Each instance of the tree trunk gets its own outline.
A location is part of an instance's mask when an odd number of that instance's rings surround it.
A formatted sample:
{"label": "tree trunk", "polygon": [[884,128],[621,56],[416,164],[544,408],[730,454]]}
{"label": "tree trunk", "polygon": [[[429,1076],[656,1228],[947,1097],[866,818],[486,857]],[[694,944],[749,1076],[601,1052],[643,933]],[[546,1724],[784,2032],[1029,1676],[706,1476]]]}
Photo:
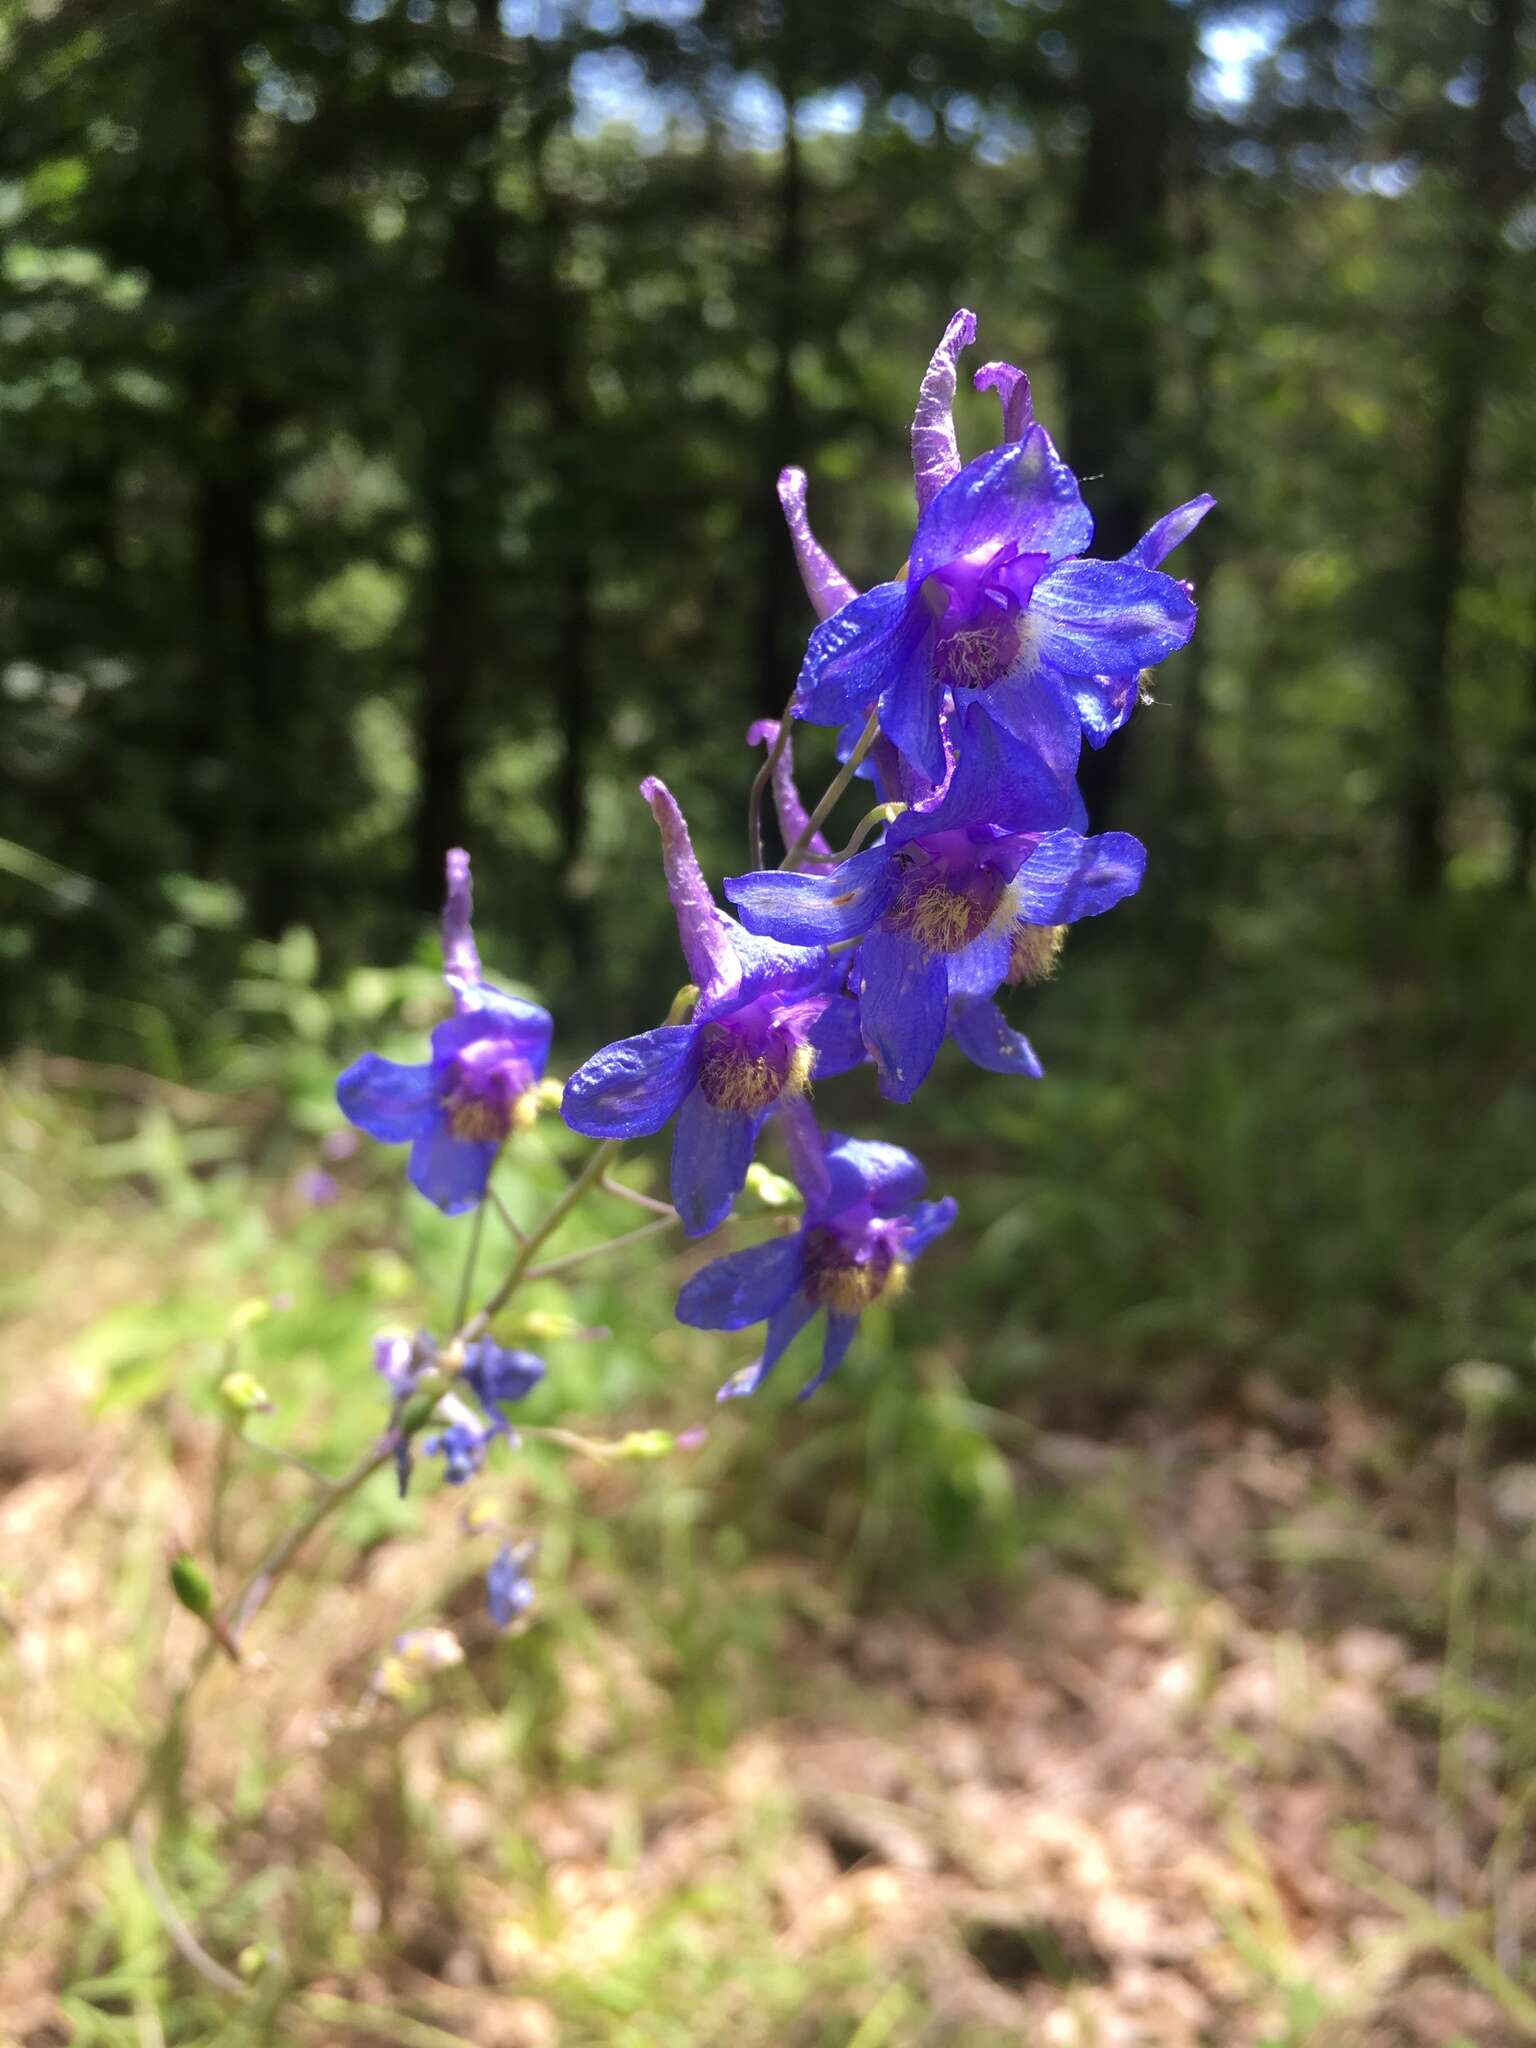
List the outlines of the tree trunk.
{"label": "tree trunk", "polygon": [[1519,29],[1523,0],[1492,0],[1483,47],[1481,86],[1461,182],[1461,266],[1449,307],[1439,325],[1442,342],[1431,476],[1424,503],[1423,541],[1417,580],[1421,603],[1417,646],[1407,675],[1407,759],[1400,815],[1403,881],[1410,894],[1423,897],[1435,894],[1443,883],[1446,819],[1453,739],[1450,697],[1451,644],[1457,598],[1465,570],[1469,508],[1478,428],[1490,372],[1493,336],[1487,320],[1497,267],[1504,164],[1503,125],[1517,107]]}
{"label": "tree trunk", "polygon": [[789,622],[800,617],[797,580],[774,484],[781,468],[804,457],[798,446],[799,416],[793,366],[800,340],[804,260],[804,184],[801,142],[796,129],[797,92],[789,64],[779,65],[779,83],[785,111],[785,131],[775,192],[776,216],[772,274],[768,282],[772,319],[773,366],[760,449],[749,485],[752,520],[759,534],[759,588],[754,637],[750,716],[778,716],[795,678],[796,662]]}
{"label": "tree trunk", "polygon": [[[1095,515],[1094,554],[1110,558],[1126,551],[1150,522],[1150,491],[1156,465],[1159,353],[1154,286],[1167,259],[1166,221],[1173,153],[1187,114],[1188,75],[1195,47],[1189,13],[1163,0],[1124,0],[1110,8],[1099,0],[1081,0],[1072,23],[1080,65],[1076,87],[1088,119],[1075,189],[1070,230],[1070,282],[1060,339],[1070,437],[1067,453]],[[1085,750],[1080,780],[1096,830],[1104,827],[1113,811],[1135,720],[1098,751]]]}
{"label": "tree trunk", "polygon": [[[440,118],[460,123],[460,145],[450,176],[472,182],[472,193],[453,210],[440,301],[447,317],[426,373],[437,384],[437,415],[425,454],[423,492],[431,557],[423,606],[416,735],[419,781],[413,832],[413,899],[420,911],[435,911],[442,902],[445,851],[469,838],[468,784],[481,682],[491,651],[495,622],[490,597],[496,574],[500,477],[495,432],[506,373],[498,271],[500,220],[495,190],[494,143],[499,129],[500,103],[489,81],[482,81],[460,106],[445,108]],[[477,41],[489,49],[500,34],[496,0],[475,0]]]}

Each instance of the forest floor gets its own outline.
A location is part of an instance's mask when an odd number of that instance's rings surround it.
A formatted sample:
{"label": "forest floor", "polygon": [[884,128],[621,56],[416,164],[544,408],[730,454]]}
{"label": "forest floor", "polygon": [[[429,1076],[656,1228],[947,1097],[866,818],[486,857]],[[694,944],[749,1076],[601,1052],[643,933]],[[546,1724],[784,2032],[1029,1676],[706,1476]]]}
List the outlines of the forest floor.
{"label": "forest floor", "polygon": [[[383,1480],[263,1614],[239,1669],[218,1664],[138,1826],[60,1872],[54,1862],[121,1808],[201,1639],[165,1593],[167,1543],[194,1542],[233,1574],[303,1498],[304,1476],[244,1451],[215,1542],[205,1517],[220,1441],[214,1419],[158,1387],[126,1399],[124,1320],[179,1284],[163,1217],[148,1236],[98,1222],[57,1236],[0,1341],[0,2004],[0,2040],[26,2048],[284,2043],[413,2048],[1003,2048],[1492,2048],[1536,2038],[1536,1878],[1523,1821],[1536,1795],[1526,1671],[1527,1535],[1536,1470],[1508,1454],[1491,1419],[1415,1436],[1345,1392],[1301,1400],[1254,1374],[1221,1406],[1173,1418],[1146,1404],[1097,1434],[1063,1432],[1044,1411],[1010,1415],[1006,1471],[1034,1532],[1000,1578],[854,1593],[833,1542],[785,1519],[781,1542],[749,1546],[675,1460],[653,1467],[563,1466],[547,1487],[539,1603],[523,1634],[497,1639],[482,1615],[483,1539],[465,1538],[462,1496],[440,1490],[399,1510]],[[466,1660],[393,1702],[373,1682],[398,1627],[426,1616],[456,1628]],[[229,1299],[241,1257],[221,1249],[217,1283]]]}
{"label": "forest floor", "polygon": [[[1373,2048],[1487,2047],[1536,2037],[1536,2003],[1512,1973],[1520,1928],[1536,1941],[1536,1869],[1495,1847],[1520,1793],[1494,1714],[1469,1713],[1449,1745],[1438,1739],[1453,1446],[1401,1467],[1390,1431],[1347,1398],[1302,1404],[1249,1391],[1248,1411],[1173,1428],[1151,1417],[1105,1442],[1039,1432],[1026,1462],[1114,1530],[1113,1569],[1086,1574],[1039,1554],[1018,1602],[943,1624],[895,1611],[852,1616],[803,1561],[758,1558],[716,1596],[756,1603],[780,1709],[735,1729],[706,1761],[689,1755],[663,1659],[648,1662],[624,1640],[629,1590],[577,1572],[574,1591],[601,1628],[546,1650],[560,1673],[535,1743],[508,1752],[497,1717],[520,1712],[466,1616],[467,1681],[404,1713],[366,1696],[379,1617],[449,1570],[457,1535],[446,1515],[419,1541],[380,1544],[267,1638],[252,1670],[224,1677],[190,1764],[182,1878],[209,1903],[198,1941],[220,1950],[278,1927],[289,1979],[276,2039],[529,2047],[597,2041],[1130,2044],[1373,2044]],[[109,1813],[135,1768],[131,1712],[100,1662],[126,1558],[190,1504],[204,1447],[189,1440],[164,1457],[68,1412],[54,1382],[48,1405],[14,1398],[0,1526],[12,1651],[3,1792],[16,1837],[38,1861]],[[74,2039],[216,2040],[210,1995],[134,1891],[132,1859],[110,1848],[31,1901],[23,1872],[1,2011],[8,2039],[34,2048]],[[190,1655],[190,1626],[172,1621],[164,1653],[174,1667]]]}

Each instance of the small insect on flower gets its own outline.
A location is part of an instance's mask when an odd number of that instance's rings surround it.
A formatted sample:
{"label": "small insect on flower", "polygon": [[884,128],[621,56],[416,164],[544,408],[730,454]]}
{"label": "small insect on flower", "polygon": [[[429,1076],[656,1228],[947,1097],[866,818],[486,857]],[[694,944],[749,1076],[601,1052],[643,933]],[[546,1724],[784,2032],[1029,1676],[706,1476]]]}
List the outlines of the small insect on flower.
{"label": "small insect on flower", "polygon": [[344,1072],[337,1085],[337,1102],[351,1122],[380,1141],[411,1144],[408,1173],[413,1185],[446,1214],[459,1214],[480,1202],[502,1142],[535,1117],[552,1034],[552,1019],[540,1006],[502,993],[483,979],[472,932],[469,855],[456,849],[448,855],[448,890],[443,919],[445,980],[455,1000],[456,1014],[432,1031],[430,1061],[410,1066],[368,1052]]}
{"label": "small insect on flower", "polygon": [[720,1388],[720,1400],[756,1393],[797,1333],[817,1314],[825,1312],[826,1327],[820,1371],[799,1391],[802,1400],[817,1389],[842,1362],[866,1308],[904,1288],[908,1267],[955,1219],[953,1199],[921,1201],[926,1177],[916,1158],[897,1146],[831,1134],[824,1140],[807,1105],[799,1102],[781,1112],[780,1121],[790,1145],[794,1175],[805,1196],[805,1220],[798,1231],[713,1261],[685,1282],[677,1304],[677,1319],[697,1329],[734,1330],[765,1320],[767,1328],[762,1356]]}

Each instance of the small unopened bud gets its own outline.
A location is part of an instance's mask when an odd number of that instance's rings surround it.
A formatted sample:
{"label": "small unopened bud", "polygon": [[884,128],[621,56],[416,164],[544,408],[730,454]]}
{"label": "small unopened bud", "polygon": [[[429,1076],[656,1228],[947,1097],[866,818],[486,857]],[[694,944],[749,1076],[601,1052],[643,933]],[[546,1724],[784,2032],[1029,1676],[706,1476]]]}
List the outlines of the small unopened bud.
{"label": "small unopened bud", "polygon": [[427,1673],[435,1673],[463,1664],[464,1653],[456,1636],[447,1627],[433,1625],[409,1632],[396,1640],[395,1653],[412,1669]]}
{"label": "small unopened bud", "polygon": [[239,1648],[218,1616],[211,1582],[202,1568],[189,1553],[178,1551],[172,1556],[169,1566],[169,1579],[174,1594],[181,1605],[201,1622],[232,1661],[240,1662]]}
{"label": "small unopened bud", "polygon": [[245,1371],[236,1371],[228,1374],[221,1380],[218,1390],[220,1401],[231,1416],[241,1421],[254,1414],[273,1412],[273,1403],[266,1390],[253,1375]]}
{"label": "small unopened bud", "polygon": [[575,1318],[560,1311],[534,1309],[527,1312],[511,1326],[517,1335],[536,1341],[544,1341],[588,1335],[588,1329]]}
{"label": "small unopened bud", "polygon": [[767,1208],[779,1210],[802,1206],[803,1197],[793,1182],[777,1174],[760,1162],[754,1161],[748,1168],[745,1186]]}
{"label": "small unopened bud", "polygon": [[669,1008],[666,1023],[673,1026],[688,1022],[699,999],[700,991],[696,984],[689,983],[680,988],[675,995]]}
{"label": "small unopened bud", "polygon": [[474,1535],[492,1532],[502,1526],[500,1510],[496,1502],[483,1496],[479,1496],[470,1501],[463,1510],[460,1523],[466,1534]]}
{"label": "small unopened bud", "polygon": [[260,1975],[268,1960],[266,1949],[260,1943],[250,1943],[241,1950],[236,1960],[236,1971],[239,1976],[249,1981]]}
{"label": "small unopened bud", "polygon": [[636,1461],[655,1460],[669,1455],[677,1446],[677,1438],[670,1432],[659,1428],[628,1432],[615,1446],[612,1456],[617,1460]]}
{"label": "small unopened bud", "polygon": [[273,1312],[273,1305],[267,1298],[251,1297],[238,1304],[226,1322],[226,1336],[231,1339],[237,1338],[270,1317]]}
{"label": "small unopened bud", "polygon": [[214,1598],[211,1583],[199,1564],[188,1553],[180,1552],[172,1558],[169,1569],[170,1583],[177,1599],[190,1613],[206,1623],[214,1612]]}
{"label": "small unopened bud", "polygon": [[529,1094],[539,1108],[558,1111],[563,1100],[564,1084],[552,1076],[545,1076]]}

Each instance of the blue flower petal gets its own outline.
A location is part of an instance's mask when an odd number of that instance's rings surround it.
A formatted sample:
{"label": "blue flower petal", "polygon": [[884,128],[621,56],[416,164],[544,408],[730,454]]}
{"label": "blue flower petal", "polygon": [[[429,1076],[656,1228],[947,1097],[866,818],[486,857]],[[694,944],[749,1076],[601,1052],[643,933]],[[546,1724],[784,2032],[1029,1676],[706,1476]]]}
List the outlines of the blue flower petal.
{"label": "blue flower petal", "polygon": [[737,907],[748,930],[797,945],[825,945],[861,934],[885,912],[897,885],[892,861],[883,847],[876,846],[826,871],[811,873],[768,871],[727,878],[723,885],[726,896]]}
{"label": "blue flower petal", "polygon": [[678,1320],[691,1327],[714,1330],[735,1330],[766,1319],[788,1299],[802,1281],[804,1264],[803,1239],[799,1233],[791,1237],[774,1239],[715,1260],[690,1277],[680,1291],[675,1312]]}
{"label": "blue flower petal", "polygon": [[1029,611],[1034,645],[1042,663],[1067,675],[1121,675],[1151,666],[1183,646],[1195,630],[1196,606],[1182,585],[1162,573],[1123,562],[1071,561],[1056,566],[1037,586]]}
{"label": "blue flower petal", "polygon": [[[894,664],[904,657],[905,644],[910,637],[909,609],[914,610],[906,583],[898,581],[878,585],[854,599],[813,631],[796,685],[797,714],[812,723],[837,726],[867,714],[888,684]],[[914,621],[921,633],[925,618]]]}
{"label": "blue flower petal", "polygon": [[1217,502],[1211,494],[1202,494],[1165,515],[1150,528],[1122,560],[1150,569],[1157,569],[1168,555],[1185,541]]}
{"label": "blue flower petal", "polygon": [[985,996],[960,998],[950,1004],[948,1032],[968,1058],[987,1071],[1012,1076],[1041,1077],[1044,1071],[1028,1039],[1007,1024],[995,1001]]}
{"label": "blue flower petal", "polygon": [[1031,385],[1028,376],[1021,368],[1001,361],[985,364],[973,374],[973,384],[978,391],[995,391],[1002,411],[1001,443],[1022,440],[1033,421]]}
{"label": "blue flower petal", "polygon": [[920,636],[909,641],[900,663],[893,666],[880,702],[880,728],[904,760],[913,764],[932,786],[942,782],[947,768],[941,714],[943,691],[933,670],[931,632],[926,627]]}
{"label": "blue flower petal", "polygon": [[561,1112],[568,1126],[582,1134],[598,1138],[647,1136],[659,1131],[676,1112],[692,1082],[695,1033],[691,1026],[661,1026],[605,1047],[590,1058],[566,1083]]}
{"label": "blue flower petal", "polygon": [[666,885],[676,918],[680,943],[692,980],[706,996],[727,988],[735,975],[735,964],[725,929],[728,922],[716,905],[695,853],[682,811],[667,786],[656,777],[647,777],[639,788],[650,809],[659,831]]}
{"label": "blue flower petal", "polygon": [[717,1391],[717,1400],[722,1401],[749,1396],[760,1389],[789,1345],[816,1312],[816,1307],[802,1291],[798,1290],[770,1316],[762,1354],[754,1363],[738,1372]]}
{"label": "blue flower petal", "polygon": [[879,1215],[893,1215],[918,1199],[926,1187],[926,1174],[920,1162],[903,1148],[889,1142],[854,1139],[832,1132],[826,1150],[827,1190],[807,1207],[814,1220],[826,1220],[867,1200]]}
{"label": "blue flower petal", "polygon": [[1058,925],[1105,912],[1139,888],[1146,867],[1146,847],[1132,835],[1115,831],[1085,838],[1073,831],[1056,831],[1043,838],[1017,873],[1015,902],[1018,919],[1031,924]]}
{"label": "blue flower petal", "polygon": [[947,989],[947,969],[943,957],[929,956],[905,934],[875,931],[864,940],[860,950],[860,1015],[864,1040],[876,1062],[881,1092],[891,1100],[909,1101],[930,1071],[943,1039]]}
{"label": "blue flower petal", "polygon": [[425,1197],[446,1214],[455,1215],[476,1207],[482,1197],[499,1149],[496,1144],[455,1139],[446,1118],[438,1118],[428,1131],[414,1140],[408,1160],[408,1179]]}
{"label": "blue flower petal", "polygon": [[536,1078],[542,1077],[552,1039],[552,1018],[541,1006],[505,994],[482,982],[472,989],[472,1004],[436,1027],[430,1037],[435,1060],[448,1059],[470,1045],[490,1039],[503,1040],[512,1054],[528,1062]]}
{"label": "blue flower petal", "polygon": [[1111,736],[1125,725],[1137,705],[1140,695],[1140,671],[1133,670],[1125,675],[1063,678],[1063,686],[1072,699],[1085,737],[1095,749],[1101,748]]}
{"label": "blue flower petal", "polygon": [[433,1064],[405,1065],[371,1052],[363,1055],[340,1075],[336,1088],[337,1102],[349,1120],[372,1137],[387,1142],[403,1142],[421,1136],[430,1126],[438,1113],[439,1082]]}
{"label": "blue flower petal", "polygon": [[1074,477],[1043,428],[1036,424],[1018,441],[993,450],[969,463],[938,493],[919,521],[909,568],[909,585],[915,593],[928,576],[961,558],[1015,544],[1021,551],[1046,553],[1055,561],[1080,553],[1092,538],[1093,522]]}
{"label": "blue flower petal", "polygon": [[731,984],[701,998],[693,1014],[696,1026],[726,1015],[765,995],[774,994],[792,1001],[825,985],[830,963],[822,949],[791,946],[751,933],[733,919],[722,919],[735,962],[735,979]]}
{"label": "blue flower petal", "polygon": [[955,771],[941,799],[928,809],[910,809],[897,817],[887,829],[887,845],[897,846],[930,833],[982,824],[996,824],[1019,830],[1048,830],[1068,823],[1076,815],[1077,799],[1071,783],[1058,776],[1041,755],[988,717],[982,704],[971,704],[960,721],[951,720],[951,733],[958,741],[959,756]]}
{"label": "blue flower petal", "polygon": [[853,997],[839,994],[831,999],[821,1017],[808,1033],[808,1041],[816,1055],[814,1075],[817,1080],[829,1079],[850,1071],[863,1063],[867,1055],[861,1034],[858,1003]]}
{"label": "blue flower petal", "polygon": [[[1081,723],[1071,691],[1056,674],[1042,667],[1033,654],[1027,663],[981,694],[977,708],[1036,753],[1064,784],[1070,784],[1077,771],[1081,748]],[[1087,824],[1086,809],[1078,819],[1061,821]]]}
{"label": "blue flower petal", "polygon": [[951,1002],[958,998],[991,995],[1005,979],[1012,961],[1013,927],[1011,920],[991,927],[969,946],[949,958],[947,990]]}
{"label": "blue flower petal", "polygon": [[953,1197],[945,1197],[937,1201],[916,1203],[903,1218],[899,1255],[907,1262],[913,1261],[952,1226],[957,1216],[957,1205]]}
{"label": "blue flower petal", "polygon": [[842,1362],[858,1330],[860,1320],[859,1315],[828,1311],[821,1366],[813,1378],[800,1388],[795,1398],[798,1402],[806,1400],[831,1376]]}
{"label": "blue flower petal", "polygon": [[671,1197],[688,1235],[705,1235],[724,1221],[744,1183],[759,1129],[766,1113],[719,1109],[707,1102],[701,1089],[695,1088],[685,1097],[677,1120],[671,1163]]}

